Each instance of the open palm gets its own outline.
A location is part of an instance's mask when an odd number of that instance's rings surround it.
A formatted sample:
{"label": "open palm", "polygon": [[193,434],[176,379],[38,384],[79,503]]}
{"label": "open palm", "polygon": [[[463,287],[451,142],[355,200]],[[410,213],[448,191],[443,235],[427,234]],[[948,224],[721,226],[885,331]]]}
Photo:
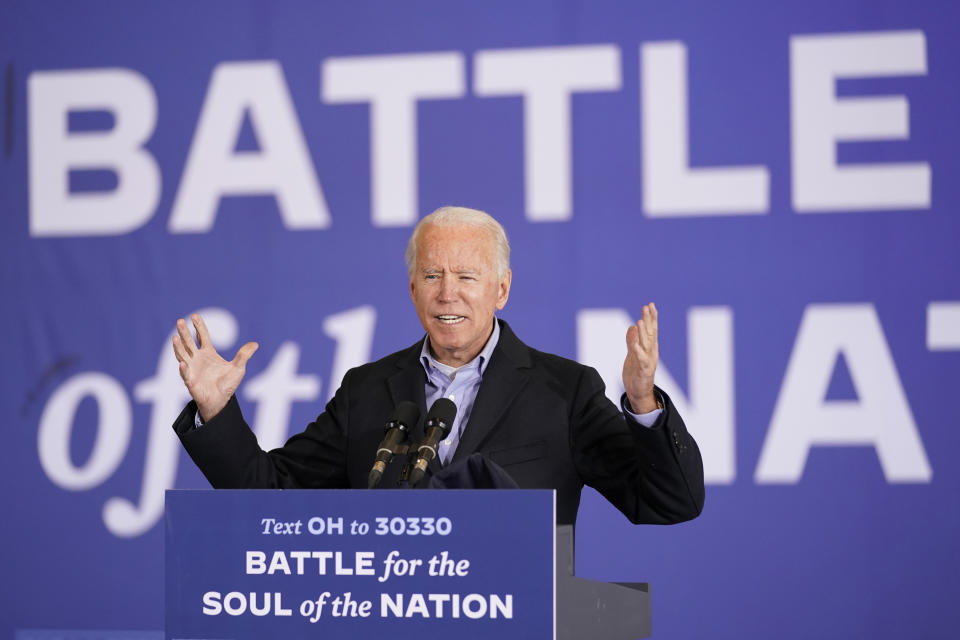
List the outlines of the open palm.
{"label": "open palm", "polygon": [[659,358],[657,309],[652,302],[643,307],[641,319],[627,330],[626,340],[628,352],[623,367],[623,382],[626,393],[634,412],[645,413],[657,409],[657,403],[654,393],[654,378]]}
{"label": "open palm", "polygon": [[258,348],[258,343],[248,342],[240,348],[232,361],[227,361],[214,349],[205,323],[199,314],[192,314],[191,319],[196,331],[197,339],[195,343],[189,331],[185,320],[177,319],[177,334],[173,338],[173,349],[179,364],[179,371],[190,394],[196,402],[202,419],[209,420],[222,410],[238,387],[245,374],[246,363]]}

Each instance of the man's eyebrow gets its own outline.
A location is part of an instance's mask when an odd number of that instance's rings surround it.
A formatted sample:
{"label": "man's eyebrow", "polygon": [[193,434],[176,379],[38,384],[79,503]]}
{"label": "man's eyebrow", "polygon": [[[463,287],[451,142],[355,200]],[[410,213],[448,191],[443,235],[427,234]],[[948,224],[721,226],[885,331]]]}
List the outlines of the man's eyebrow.
{"label": "man's eyebrow", "polygon": [[434,267],[426,266],[419,269],[418,273],[440,273],[448,270],[451,273],[459,275],[470,274],[480,274],[484,270],[473,267],[455,267],[448,269],[441,267]]}

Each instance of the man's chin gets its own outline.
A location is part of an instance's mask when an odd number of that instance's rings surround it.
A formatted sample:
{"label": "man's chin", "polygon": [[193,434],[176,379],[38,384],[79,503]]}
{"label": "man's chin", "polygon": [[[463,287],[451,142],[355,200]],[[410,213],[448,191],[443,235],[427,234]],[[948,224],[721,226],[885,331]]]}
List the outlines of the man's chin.
{"label": "man's chin", "polygon": [[466,339],[450,331],[433,331],[429,333],[431,349],[437,354],[442,355],[456,355],[463,351],[466,347]]}
{"label": "man's chin", "polygon": [[464,342],[457,340],[451,340],[449,335],[431,335],[430,338],[431,347],[436,351],[452,353],[456,353],[464,348]]}

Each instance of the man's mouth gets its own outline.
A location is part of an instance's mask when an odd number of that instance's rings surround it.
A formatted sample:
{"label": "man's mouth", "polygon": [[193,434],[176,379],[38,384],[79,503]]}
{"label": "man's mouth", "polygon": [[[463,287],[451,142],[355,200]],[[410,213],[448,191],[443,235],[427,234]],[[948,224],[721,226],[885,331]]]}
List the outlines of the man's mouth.
{"label": "man's mouth", "polygon": [[460,323],[466,319],[464,316],[454,315],[440,315],[435,317],[442,323],[446,325],[451,325]]}

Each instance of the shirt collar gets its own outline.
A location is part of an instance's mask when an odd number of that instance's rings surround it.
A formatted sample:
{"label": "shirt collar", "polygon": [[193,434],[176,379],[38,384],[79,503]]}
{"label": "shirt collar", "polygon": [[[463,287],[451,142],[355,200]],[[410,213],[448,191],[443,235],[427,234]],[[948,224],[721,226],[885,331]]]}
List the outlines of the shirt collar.
{"label": "shirt collar", "polygon": [[[495,317],[493,323],[493,329],[492,333],[481,352],[473,359],[469,362],[461,367],[452,369],[452,372],[475,367],[479,370],[479,374],[482,376],[489,362],[493,352],[499,340],[500,334],[500,327]],[[446,373],[451,370],[451,367],[444,365],[436,360],[430,352],[429,343],[429,335],[427,335],[423,342],[420,357],[420,362],[429,376],[432,369]]]}

